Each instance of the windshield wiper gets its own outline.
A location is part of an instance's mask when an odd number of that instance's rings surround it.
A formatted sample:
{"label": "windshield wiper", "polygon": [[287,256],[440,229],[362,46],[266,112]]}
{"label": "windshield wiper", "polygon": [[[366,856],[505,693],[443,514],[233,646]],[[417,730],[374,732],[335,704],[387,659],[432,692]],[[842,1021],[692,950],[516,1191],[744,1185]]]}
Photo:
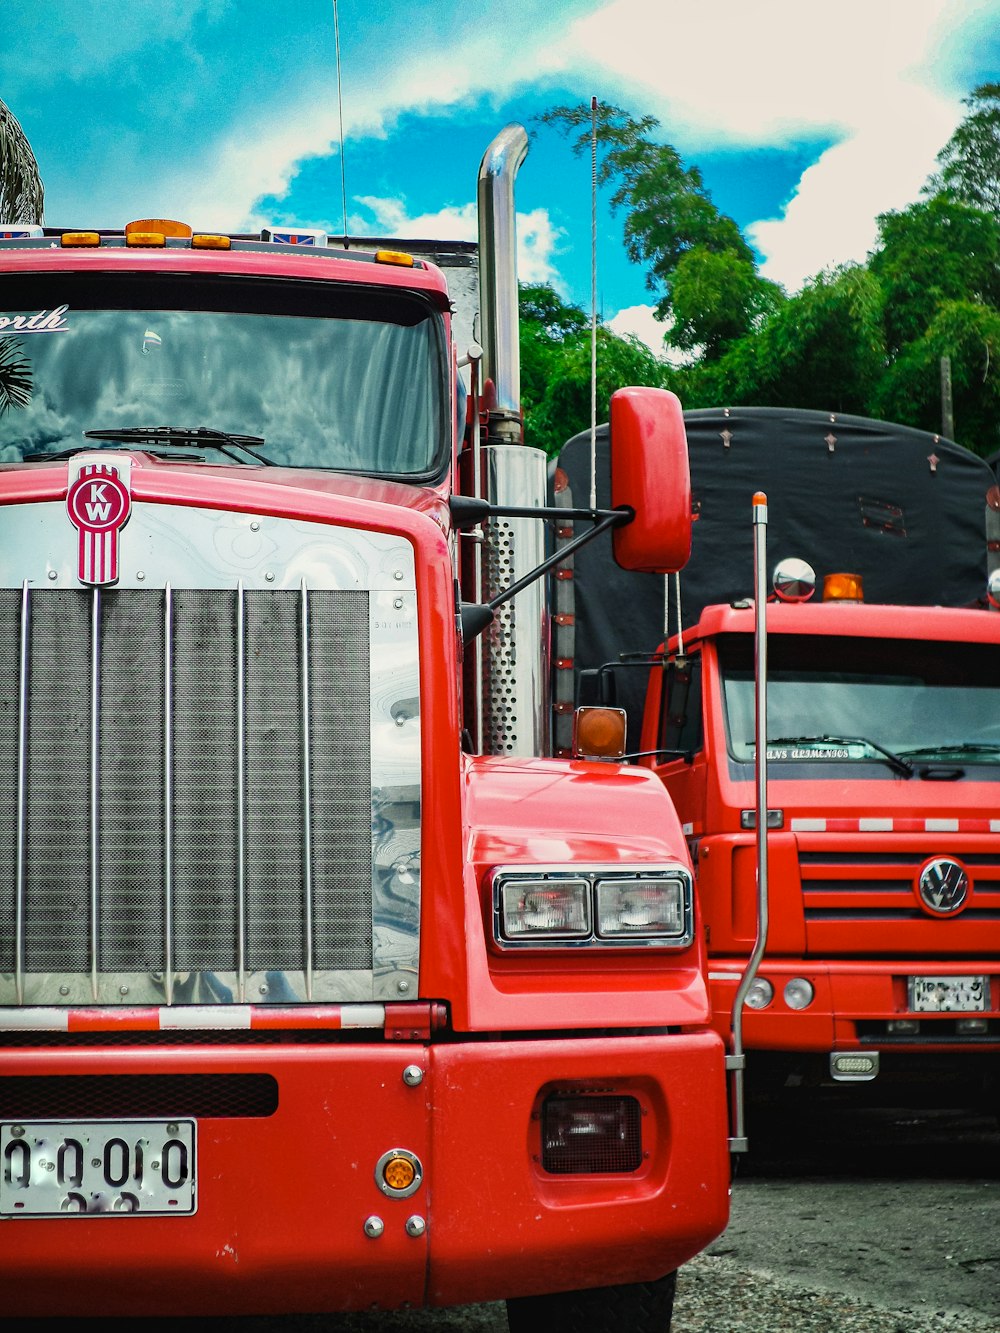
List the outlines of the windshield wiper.
{"label": "windshield wiper", "polygon": [[212,445],[225,455],[239,461],[243,461],[227,445],[243,450],[261,464],[271,465],[271,461],[253,448],[266,442],[262,436],[232,433],[209,427],[190,428],[167,426],[153,427],[125,427],[88,430],[83,432],[85,438],[116,441],[141,441],[153,442],[159,440],[179,445]]}
{"label": "windshield wiper", "polygon": [[770,738],[767,741],[768,746],[787,744],[809,744],[826,743],[839,745],[862,744],[867,746],[878,754],[891,768],[902,776],[909,778],[914,776],[915,766],[894,752],[864,736],[848,736],[821,734]]}
{"label": "windshield wiper", "polygon": [[1000,754],[1000,743],[945,742],[939,744],[912,748],[908,748],[902,752],[905,756],[915,757],[942,754]]}

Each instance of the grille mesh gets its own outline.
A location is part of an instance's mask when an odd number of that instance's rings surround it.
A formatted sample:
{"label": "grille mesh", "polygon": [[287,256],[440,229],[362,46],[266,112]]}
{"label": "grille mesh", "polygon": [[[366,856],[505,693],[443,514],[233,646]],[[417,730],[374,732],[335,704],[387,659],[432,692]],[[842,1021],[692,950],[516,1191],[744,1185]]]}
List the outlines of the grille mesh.
{"label": "grille mesh", "polygon": [[77,1120],[151,1118],[225,1118],[266,1117],[274,1114],[278,1105],[278,1083],[271,1075],[257,1074],[175,1075],[105,1075],[0,1077],[0,1119],[73,1119]]}
{"label": "grille mesh", "polygon": [[[171,828],[173,965],[177,971],[231,972],[238,966],[241,916],[239,878],[238,600],[232,590],[178,590],[171,596],[170,625],[172,809],[166,811],[166,594],[161,590],[119,589],[100,593],[98,832],[99,845],[98,972],[157,972],[167,964],[166,827]],[[244,969],[303,970],[307,936],[305,815],[306,757],[310,792],[313,968],[370,969],[372,860],[368,592],[316,590],[308,592],[308,730],[303,737],[302,597],[298,591],[247,591],[244,606]],[[92,593],[44,589],[31,594],[25,819],[24,968],[27,973],[87,973],[91,968]],[[15,971],[21,591],[0,589],[0,971]]]}

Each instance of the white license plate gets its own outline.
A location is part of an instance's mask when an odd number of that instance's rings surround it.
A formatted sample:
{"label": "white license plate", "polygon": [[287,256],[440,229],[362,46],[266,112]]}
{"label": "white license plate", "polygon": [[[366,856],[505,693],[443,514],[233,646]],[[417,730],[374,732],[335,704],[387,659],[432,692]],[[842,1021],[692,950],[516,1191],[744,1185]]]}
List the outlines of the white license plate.
{"label": "white license plate", "polygon": [[190,1215],[196,1210],[196,1126],[194,1120],[154,1121],[141,1120],[108,1122],[18,1121],[0,1123],[0,1217],[54,1217],[81,1215]]}
{"label": "white license plate", "polygon": [[989,1009],[989,978],[984,976],[926,976],[908,978],[909,1007],[912,1012],[981,1012]]}

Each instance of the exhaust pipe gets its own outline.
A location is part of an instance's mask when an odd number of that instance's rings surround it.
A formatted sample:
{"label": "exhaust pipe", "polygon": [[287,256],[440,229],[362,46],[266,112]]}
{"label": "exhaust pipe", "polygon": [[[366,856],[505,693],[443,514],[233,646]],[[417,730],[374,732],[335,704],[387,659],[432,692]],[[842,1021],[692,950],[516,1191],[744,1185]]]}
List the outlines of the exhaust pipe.
{"label": "exhaust pipe", "polygon": [[517,443],[522,439],[521,420],[514,182],[528,151],[528,135],[523,126],[514,123],[505,127],[486,150],[480,167],[478,185],[479,250],[481,293],[480,300],[481,320],[480,339],[483,349],[483,376],[494,384],[496,404],[491,404],[491,432],[502,443]]}

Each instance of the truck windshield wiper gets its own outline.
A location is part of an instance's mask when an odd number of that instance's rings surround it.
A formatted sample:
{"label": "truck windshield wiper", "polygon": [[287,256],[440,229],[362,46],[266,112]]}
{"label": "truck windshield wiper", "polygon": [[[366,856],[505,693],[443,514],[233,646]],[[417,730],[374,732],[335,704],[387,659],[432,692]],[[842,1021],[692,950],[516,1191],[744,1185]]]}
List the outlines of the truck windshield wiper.
{"label": "truck windshield wiper", "polygon": [[803,745],[824,743],[840,745],[864,744],[874,751],[896,772],[908,778],[914,776],[915,766],[894,752],[864,736],[848,736],[821,734],[768,738],[767,745],[796,744]]}
{"label": "truck windshield wiper", "polygon": [[959,754],[989,754],[1000,755],[1000,743],[948,742],[943,742],[939,744],[905,749],[902,754],[908,757],[919,757],[942,754],[946,755]]}
{"label": "truck windshield wiper", "polygon": [[226,446],[243,450],[261,464],[271,465],[271,460],[257,452],[253,446],[264,445],[265,439],[254,435],[232,433],[205,426],[192,428],[165,426],[153,427],[124,427],[87,430],[83,432],[85,438],[116,441],[162,441],[177,445],[212,445],[225,455],[240,461],[239,455]]}

